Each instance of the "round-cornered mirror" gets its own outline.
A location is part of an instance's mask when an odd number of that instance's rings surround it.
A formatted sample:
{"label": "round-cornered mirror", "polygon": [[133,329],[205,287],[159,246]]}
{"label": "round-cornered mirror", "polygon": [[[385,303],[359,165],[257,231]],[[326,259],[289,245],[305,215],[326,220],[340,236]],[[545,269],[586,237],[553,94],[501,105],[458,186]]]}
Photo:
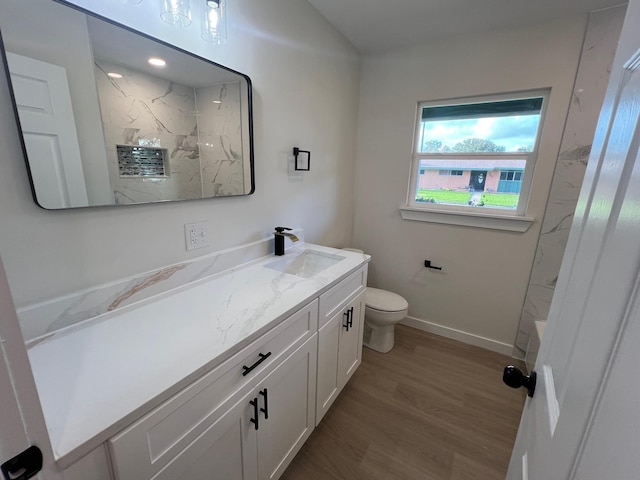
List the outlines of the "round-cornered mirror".
{"label": "round-cornered mirror", "polygon": [[13,92],[14,104],[21,131],[34,198],[42,208],[53,209],[173,201],[252,194],[254,189],[251,82],[248,76],[212,62],[58,0],[3,0],[0,6],[0,26],[6,70]]}

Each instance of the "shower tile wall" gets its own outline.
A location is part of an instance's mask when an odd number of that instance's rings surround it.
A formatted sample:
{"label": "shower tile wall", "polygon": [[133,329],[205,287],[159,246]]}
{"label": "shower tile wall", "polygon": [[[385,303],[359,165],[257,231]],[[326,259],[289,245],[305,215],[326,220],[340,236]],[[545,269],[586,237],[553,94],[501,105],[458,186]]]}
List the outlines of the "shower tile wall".
{"label": "shower tile wall", "polygon": [[242,137],[240,111],[240,82],[235,82],[196,89],[196,102],[198,109],[198,126],[200,141],[200,159],[202,171],[202,185],[203,195],[207,197],[214,196],[239,195],[244,193],[242,151]]}
{"label": "shower tile wall", "polygon": [[[109,163],[109,171],[116,202],[120,204],[165,200],[201,198],[201,182],[194,92],[193,88],[101,60],[96,60],[96,76]],[[162,178],[128,178],[119,176],[116,148],[117,144],[154,146],[167,149],[169,176]],[[117,72],[124,76],[120,79],[108,77],[107,72]]]}
{"label": "shower tile wall", "polygon": [[547,318],[562,260],[587,163],[591,149],[591,145],[604,96],[626,8],[622,6],[592,13],[590,17],[576,80],[573,97],[550,192],[521,318],[513,356],[524,358],[530,334],[533,330],[535,320]]}

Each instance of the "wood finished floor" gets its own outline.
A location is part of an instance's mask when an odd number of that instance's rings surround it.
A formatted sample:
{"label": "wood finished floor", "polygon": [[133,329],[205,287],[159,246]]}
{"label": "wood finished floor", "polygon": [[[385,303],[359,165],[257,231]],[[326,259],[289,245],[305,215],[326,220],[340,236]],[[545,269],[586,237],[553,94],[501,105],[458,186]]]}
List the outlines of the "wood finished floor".
{"label": "wood finished floor", "polygon": [[509,357],[403,326],[396,326],[396,347],[386,355],[363,347],[363,362],[334,404],[283,475],[281,480],[328,480],[332,479],[367,480],[493,480],[504,479],[526,394],[525,389],[513,390],[504,385],[501,378],[503,367],[515,361]]}

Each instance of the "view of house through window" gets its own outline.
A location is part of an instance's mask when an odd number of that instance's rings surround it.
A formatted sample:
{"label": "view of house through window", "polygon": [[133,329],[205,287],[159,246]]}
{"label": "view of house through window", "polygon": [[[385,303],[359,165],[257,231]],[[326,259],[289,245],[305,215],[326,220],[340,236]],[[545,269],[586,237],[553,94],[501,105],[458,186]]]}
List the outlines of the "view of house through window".
{"label": "view of house through window", "polygon": [[545,93],[536,92],[532,95],[468,100],[463,103],[423,103],[419,105],[414,161],[414,172],[415,180],[410,202],[413,206],[437,204],[525,211],[520,198],[524,190],[528,189],[537,146]]}

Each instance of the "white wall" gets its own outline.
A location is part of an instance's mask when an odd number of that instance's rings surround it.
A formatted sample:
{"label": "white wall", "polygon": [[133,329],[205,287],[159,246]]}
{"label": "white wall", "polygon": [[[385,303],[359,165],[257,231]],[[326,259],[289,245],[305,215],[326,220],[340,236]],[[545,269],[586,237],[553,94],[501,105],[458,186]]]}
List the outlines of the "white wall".
{"label": "white wall", "polygon": [[[513,344],[560,143],[587,20],[585,15],[526,28],[491,32],[365,58],[363,62],[359,117],[354,244],[373,256],[368,284],[398,292],[409,301],[409,314],[426,328],[509,353]],[[422,101],[535,89],[551,87],[551,94],[532,186],[528,214],[537,220],[526,233],[518,233],[402,220],[397,207],[406,202],[417,101]],[[441,272],[429,271],[422,266],[426,258],[445,269]]]}
{"label": "white wall", "polygon": [[[76,0],[78,4],[249,75],[253,81],[254,98],[256,193],[251,196],[164,204],[61,211],[43,211],[32,200],[5,77],[0,78],[0,209],[0,250],[15,301],[20,306],[264,237],[277,225],[304,227],[307,240],[328,245],[350,244],[353,213],[353,179],[359,79],[359,58],[351,46],[308,3],[295,0],[235,0],[229,3],[228,43],[224,46],[209,45],[200,40],[198,25],[183,30],[164,24],[159,18],[157,2],[146,0],[138,6],[124,5],[117,1],[103,2]],[[183,224],[203,220],[209,221],[211,247],[186,253]],[[312,171],[301,177],[288,177],[287,164],[293,146],[311,150],[313,155]]]}

